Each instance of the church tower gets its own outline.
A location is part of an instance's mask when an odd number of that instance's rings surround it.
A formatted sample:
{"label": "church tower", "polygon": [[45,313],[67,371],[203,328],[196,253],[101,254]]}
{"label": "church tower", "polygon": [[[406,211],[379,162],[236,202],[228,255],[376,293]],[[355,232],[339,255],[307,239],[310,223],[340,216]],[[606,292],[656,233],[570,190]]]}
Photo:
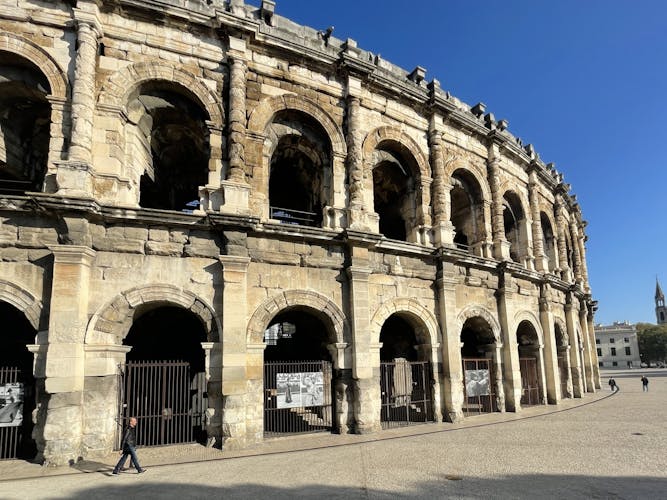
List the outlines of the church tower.
{"label": "church tower", "polygon": [[656,314],[657,324],[663,324],[667,323],[667,309],[665,306],[665,297],[658,282],[656,278],[656,289],[655,294]]}

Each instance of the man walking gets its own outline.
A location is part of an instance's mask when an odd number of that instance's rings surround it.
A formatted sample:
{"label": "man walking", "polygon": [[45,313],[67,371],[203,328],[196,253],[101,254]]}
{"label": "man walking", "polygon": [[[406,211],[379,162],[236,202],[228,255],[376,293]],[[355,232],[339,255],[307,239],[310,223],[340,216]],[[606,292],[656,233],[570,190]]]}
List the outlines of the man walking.
{"label": "man walking", "polygon": [[608,384],[609,382],[610,390],[612,390],[613,392],[617,392],[619,391],[619,387],[613,377],[611,379],[610,377]]}
{"label": "man walking", "polygon": [[136,431],[137,419],[134,417],[130,417],[129,424],[125,432],[121,444],[121,457],[113,470],[113,475],[117,475],[123,467],[129,455],[131,458],[131,463],[136,469],[138,474],[147,471],[140,466],[136,453],[135,447],[136,445]]}
{"label": "man walking", "polygon": [[649,381],[647,377],[644,374],[641,378],[642,386],[643,388],[643,392],[648,392],[648,385]]}

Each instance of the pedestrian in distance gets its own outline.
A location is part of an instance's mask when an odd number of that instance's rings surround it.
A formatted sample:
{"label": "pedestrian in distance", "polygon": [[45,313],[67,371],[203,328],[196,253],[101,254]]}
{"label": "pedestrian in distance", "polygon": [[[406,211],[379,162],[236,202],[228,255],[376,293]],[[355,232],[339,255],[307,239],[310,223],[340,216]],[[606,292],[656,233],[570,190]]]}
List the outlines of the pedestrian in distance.
{"label": "pedestrian in distance", "polygon": [[130,417],[129,424],[125,431],[121,445],[121,452],[120,450],[121,457],[113,470],[113,475],[118,475],[122,469],[129,455],[131,458],[131,463],[136,469],[139,475],[147,470],[141,467],[135,450],[136,444],[136,431],[137,419],[134,417]]}
{"label": "pedestrian in distance", "polygon": [[644,374],[641,378],[642,386],[643,388],[643,392],[648,392],[648,385],[649,381],[647,377]]}
{"label": "pedestrian in distance", "polygon": [[615,380],[613,379],[615,378],[610,378],[608,383],[610,387],[610,391],[611,390],[614,392],[618,392],[620,389]]}

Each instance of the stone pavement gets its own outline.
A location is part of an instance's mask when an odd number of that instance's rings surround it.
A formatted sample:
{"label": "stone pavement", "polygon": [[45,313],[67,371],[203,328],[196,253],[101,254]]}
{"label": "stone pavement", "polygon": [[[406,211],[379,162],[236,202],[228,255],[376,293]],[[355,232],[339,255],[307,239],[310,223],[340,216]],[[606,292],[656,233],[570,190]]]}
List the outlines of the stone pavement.
{"label": "stone pavement", "polygon": [[[309,498],[322,496],[344,498],[665,498],[667,489],[667,433],[664,409],[667,392],[667,370],[613,371],[622,391],[612,396],[606,386],[608,372],[603,374],[603,392],[553,407],[528,408],[520,413],[494,414],[471,418],[460,424],[425,425],[386,431],[373,435],[314,435],[272,440],[242,452],[209,450],[198,446],[181,446],[139,450],[143,465],[150,469],[141,477],[132,471],[111,477],[110,466],[116,459],[115,455],[101,462],[83,462],[72,468],[49,469],[22,462],[0,462],[0,498],[100,499],[124,497],[161,498]],[[642,393],[640,379],[642,372],[650,378],[649,393]]]}

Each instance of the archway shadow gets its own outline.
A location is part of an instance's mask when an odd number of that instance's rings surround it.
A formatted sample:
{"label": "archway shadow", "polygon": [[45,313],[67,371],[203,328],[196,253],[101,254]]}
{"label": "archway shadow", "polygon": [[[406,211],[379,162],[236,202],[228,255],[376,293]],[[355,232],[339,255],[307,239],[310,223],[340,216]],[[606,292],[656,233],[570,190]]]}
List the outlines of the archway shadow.
{"label": "archway shadow", "polygon": [[[250,483],[220,487],[183,483],[176,484],[151,481],[144,475],[140,479],[133,476],[100,477],[100,486],[83,490],[67,497],[76,500],[131,498],[189,499],[210,498],[238,499],[257,498],[285,499],[302,498],[371,498],[375,499],[394,498],[418,499],[435,498],[497,499],[550,498],[586,499],[593,498],[661,498],[667,486],[667,478],[655,477],[607,477],[584,475],[552,475],[540,474],[510,475],[493,479],[447,474],[443,473],[432,480],[408,484],[400,491],[393,491],[389,489],[345,486],[336,487],[313,484],[299,487],[262,485]],[[303,475],[308,472],[292,470],[286,466],[284,483],[289,484],[290,474]],[[23,489],[23,498],[31,497],[31,492]],[[47,483],[39,481],[38,487],[44,488]],[[127,484],[108,484],[114,481],[120,481]],[[4,488],[4,493],[13,493]]]}

